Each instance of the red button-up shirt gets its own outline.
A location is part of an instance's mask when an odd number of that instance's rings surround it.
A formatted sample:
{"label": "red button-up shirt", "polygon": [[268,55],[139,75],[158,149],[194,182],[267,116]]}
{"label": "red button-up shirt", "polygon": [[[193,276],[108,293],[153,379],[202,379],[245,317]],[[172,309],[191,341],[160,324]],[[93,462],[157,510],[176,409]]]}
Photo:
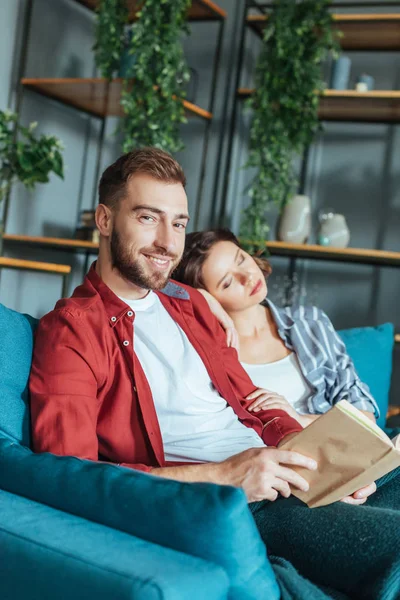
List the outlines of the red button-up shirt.
{"label": "red button-up shirt", "polygon": [[[60,455],[71,455],[86,459],[107,461],[146,471],[171,464],[165,462],[162,438],[150,387],[133,347],[134,323],[135,316],[130,307],[118,298],[98,276],[93,265],[83,283],[74,292],[71,298],[60,300],[52,311],[41,319],[36,336],[30,383],[33,447],[36,452],[49,452]],[[254,415],[245,409],[251,402],[244,398],[256,389],[238,361],[236,350],[226,347],[225,334],[200,293],[190,287],[170,281],[162,291],[156,292],[166,310],[185,333],[207,368],[211,381],[220,394],[231,406],[243,424],[254,429],[267,445],[276,445],[284,436],[302,429],[298,422],[279,410],[264,410]]]}

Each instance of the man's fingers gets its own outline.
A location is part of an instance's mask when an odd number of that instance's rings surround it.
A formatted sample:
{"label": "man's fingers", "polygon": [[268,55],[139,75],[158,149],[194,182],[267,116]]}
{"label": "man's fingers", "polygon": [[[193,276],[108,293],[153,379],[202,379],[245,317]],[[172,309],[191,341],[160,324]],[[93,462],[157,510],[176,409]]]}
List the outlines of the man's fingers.
{"label": "man's fingers", "polygon": [[306,468],[310,470],[316,470],[318,465],[316,461],[297,452],[284,450],[277,450],[277,459],[280,464],[292,465],[301,466]]}
{"label": "man's fingers", "polygon": [[275,473],[278,478],[285,481],[289,484],[305,492],[309,490],[309,485],[307,481],[301,476],[293,470],[289,468],[281,466],[282,465],[277,465]]}
{"label": "man's fingers", "polygon": [[287,481],[277,477],[272,484],[272,487],[277,491],[284,497],[287,498],[291,495],[291,491],[289,483]]}

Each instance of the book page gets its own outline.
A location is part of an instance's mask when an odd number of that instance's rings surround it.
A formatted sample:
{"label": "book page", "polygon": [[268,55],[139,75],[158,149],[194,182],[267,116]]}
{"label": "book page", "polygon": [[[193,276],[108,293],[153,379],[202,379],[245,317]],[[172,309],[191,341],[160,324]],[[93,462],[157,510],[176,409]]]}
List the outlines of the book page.
{"label": "book page", "polygon": [[335,405],[338,408],[343,411],[349,416],[354,419],[369,430],[374,434],[377,435],[386,441],[390,439],[384,431],[375,423],[370,419],[361,411],[355,407],[346,400],[342,400]]}

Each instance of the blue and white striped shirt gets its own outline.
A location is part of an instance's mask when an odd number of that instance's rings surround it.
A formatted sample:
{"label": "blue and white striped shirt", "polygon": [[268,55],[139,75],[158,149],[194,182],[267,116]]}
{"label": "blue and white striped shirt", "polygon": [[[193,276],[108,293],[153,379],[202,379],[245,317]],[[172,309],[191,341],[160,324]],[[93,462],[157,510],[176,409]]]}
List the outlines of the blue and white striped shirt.
{"label": "blue and white striped shirt", "polygon": [[355,370],[353,362],[347,353],[345,345],[336,332],[328,316],[321,310],[313,306],[306,306],[279,308],[270,301],[266,299],[263,304],[269,307],[278,329],[279,334],[288,349],[296,353],[303,376],[309,384],[313,392],[305,401],[304,409],[298,412],[313,414],[323,414],[339,401],[345,399],[361,410],[373,412],[379,418],[379,409],[367,385],[361,382]]}

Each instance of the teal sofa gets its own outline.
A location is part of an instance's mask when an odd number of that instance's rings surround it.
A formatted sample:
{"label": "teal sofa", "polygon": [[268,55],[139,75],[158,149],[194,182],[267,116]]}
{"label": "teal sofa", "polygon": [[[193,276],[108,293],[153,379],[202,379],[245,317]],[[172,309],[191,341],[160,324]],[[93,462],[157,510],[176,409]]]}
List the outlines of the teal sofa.
{"label": "teal sofa", "polygon": [[[0,600],[46,600],[113,599],[230,600],[280,599],[280,589],[242,491],[231,487],[208,484],[187,484],[163,479],[117,466],[48,454],[31,453],[28,396],[28,382],[36,320],[0,305]],[[343,334],[356,359],[364,366],[366,344],[377,349],[374,365],[379,381],[375,381],[382,405],[387,405],[394,329],[389,324]],[[357,359],[356,337],[361,337],[361,342]]]}
{"label": "teal sofa", "polygon": [[208,484],[187,484],[163,479],[118,466],[47,454],[31,453],[28,399],[28,382],[36,320],[8,309],[0,304],[0,600],[73,600],[93,598],[99,599],[180,600],[255,600],[259,598],[278,600],[280,591],[242,490],[231,487]]}

